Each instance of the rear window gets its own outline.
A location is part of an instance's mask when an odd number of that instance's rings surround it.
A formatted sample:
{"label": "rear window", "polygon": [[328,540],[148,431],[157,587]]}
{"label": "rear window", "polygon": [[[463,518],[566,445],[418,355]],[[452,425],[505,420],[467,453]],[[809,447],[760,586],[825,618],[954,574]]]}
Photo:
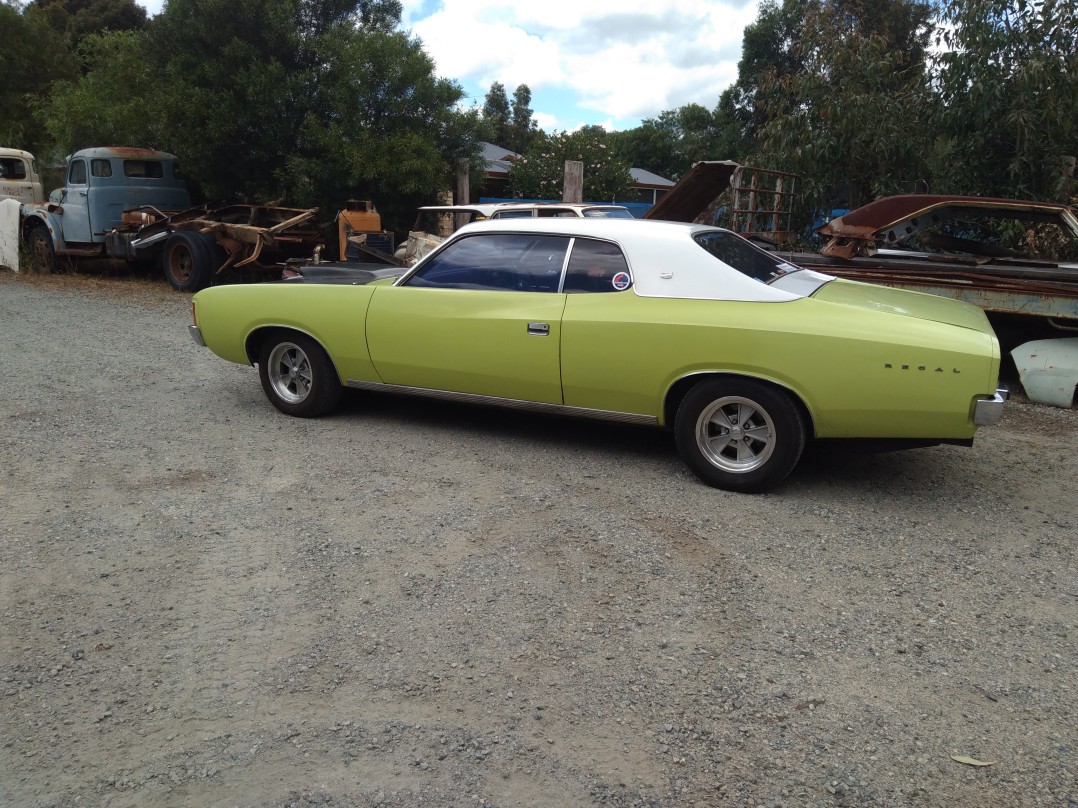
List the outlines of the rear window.
{"label": "rear window", "polygon": [[610,218],[633,219],[631,212],[624,208],[611,208],[590,208],[584,210],[583,215],[590,218]]}
{"label": "rear window", "polygon": [[143,178],[163,178],[164,175],[162,162],[154,160],[124,160],[124,172],[126,177]]}
{"label": "rear window", "polygon": [[698,234],[693,238],[703,249],[722,262],[748,276],[766,284],[801,268],[779,259],[754,245],[739,235],[725,231],[713,231]]}

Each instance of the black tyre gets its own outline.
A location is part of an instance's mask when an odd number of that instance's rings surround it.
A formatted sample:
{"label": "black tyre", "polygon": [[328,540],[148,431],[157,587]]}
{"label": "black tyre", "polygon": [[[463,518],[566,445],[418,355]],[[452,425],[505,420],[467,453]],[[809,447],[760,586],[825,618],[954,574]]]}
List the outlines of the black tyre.
{"label": "black tyre", "polygon": [[202,234],[196,232],[178,231],[169,236],[162,254],[162,268],[166,279],[176,290],[194,292],[209,286],[213,269],[211,252]]}
{"label": "black tyre", "polygon": [[46,274],[56,272],[58,265],[57,258],[52,237],[45,225],[36,225],[31,229],[28,240],[31,267],[34,272]]}
{"label": "black tyre", "polygon": [[748,493],[766,490],[784,479],[796,465],[803,451],[806,439],[806,426],[798,408],[785,392],[761,382],[733,378],[703,381],[692,388],[679,407],[675,422],[675,437],[679,452],[690,469],[707,484],[729,490]]}
{"label": "black tyre", "polygon": [[340,401],[343,389],[333,364],[324,350],[312,339],[304,335],[292,333],[281,333],[268,339],[262,344],[259,356],[259,373],[264,392],[276,408],[284,413],[299,417],[317,417],[332,411]]}
{"label": "black tyre", "polygon": [[206,247],[209,260],[210,274],[208,285],[213,283],[213,277],[224,263],[227,257],[226,251],[220,246],[212,233],[198,233]]}

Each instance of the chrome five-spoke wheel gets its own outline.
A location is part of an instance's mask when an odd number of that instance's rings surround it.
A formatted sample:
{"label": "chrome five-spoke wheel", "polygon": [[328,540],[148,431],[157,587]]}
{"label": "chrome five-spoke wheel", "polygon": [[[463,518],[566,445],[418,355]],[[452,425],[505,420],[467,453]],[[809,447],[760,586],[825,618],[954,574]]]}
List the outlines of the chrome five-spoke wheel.
{"label": "chrome five-spoke wheel", "polygon": [[765,464],[775,449],[775,425],[768,412],[755,402],[743,397],[729,396],[714,401],[702,411],[697,420],[697,441],[704,456],[715,466],[735,473],[751,471]]}
{"label": "chrome five-spoke wheel", "polygon": [[325,414],[334,408],[340,400],[343,390],[340,379],[328,354],[314,339],[302,334],[280,330],[272,333],[263,341],[259,354],[259,374],[265,394],[277,409],[287,414],[302,417],[315,417]]}
{"label": "chrome five-spoke wheel", "polygon": [[312,373],[310,360],[304,351],[293,342],[280,342],[274,346],[267,360],[267,370],[269,381],[275,392],[283,401],[294,404],[304,401],[311,392],[312,382]]}
{"label": "chrome five-spoke wheel", "polygon": [[795,466],[804,448],[807,431],[805,419],[791,395],[780,388],[758,380],[736,377],[716,377],[697,383],[679,404],[675,422],[675,437],[680,454],[691,470],[708,485],[741,492],[753,492],[765,490],[785,478]]}

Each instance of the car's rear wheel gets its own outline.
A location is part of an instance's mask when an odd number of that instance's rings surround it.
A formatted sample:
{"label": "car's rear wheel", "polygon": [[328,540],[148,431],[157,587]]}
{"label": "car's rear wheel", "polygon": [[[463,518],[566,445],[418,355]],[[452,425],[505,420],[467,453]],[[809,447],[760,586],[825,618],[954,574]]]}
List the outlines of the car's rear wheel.
{"label": "car's rear wheel", "polygon": [[739,492],[758,492],[773,486],[786,477],[797,464],[805,445],[806,427],[798,408],[785,392],[764,383],[748,379],[714,379],[701,382],[691,389],[679,406],[675,422],[676,443],[683,460],[696,475],[709,485]]}
{"label": "car's rear wheel", "polygon": [[265,394],[277,409],[287,414],[299,417],[317,417],[328,413],[339,403],[343,390],[333,364],[322,347],[305,335],[291,333],[272,336],[262,344],[259,356],[259,375]]}

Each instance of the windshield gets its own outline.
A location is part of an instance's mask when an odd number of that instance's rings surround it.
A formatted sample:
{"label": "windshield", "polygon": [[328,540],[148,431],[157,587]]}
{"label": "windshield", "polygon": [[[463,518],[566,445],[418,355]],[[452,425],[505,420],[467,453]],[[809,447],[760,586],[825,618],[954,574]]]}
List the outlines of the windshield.
{"label": "windshield", "polygon": [[764,283],[769,283],[792,272],[800,271],[801,267],[786,262],[753,245],[743,237],[728,231],[711,231],[698,234],[693,237],[697,244],[722,262],[746,275]]}

